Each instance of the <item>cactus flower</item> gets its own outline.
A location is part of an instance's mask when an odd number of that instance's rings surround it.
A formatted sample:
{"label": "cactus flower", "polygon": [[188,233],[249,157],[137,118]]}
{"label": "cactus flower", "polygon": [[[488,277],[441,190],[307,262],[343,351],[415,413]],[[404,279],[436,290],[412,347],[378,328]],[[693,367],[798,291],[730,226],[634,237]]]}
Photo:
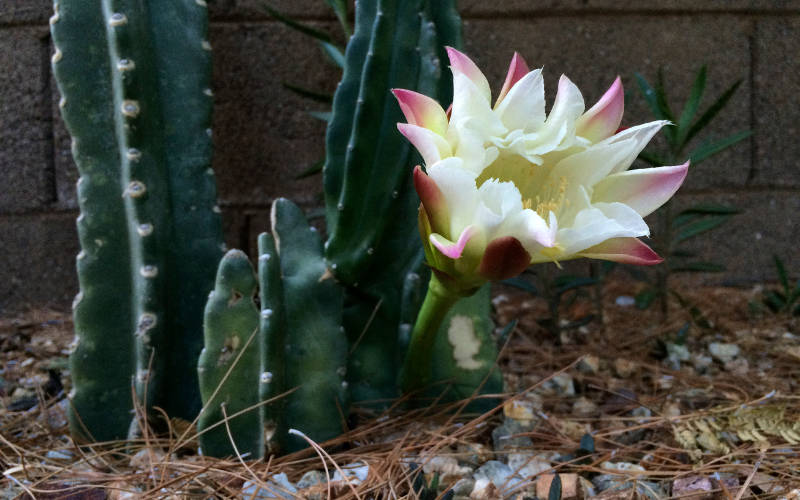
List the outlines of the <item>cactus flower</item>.
{"label": "cactus flower", "polygon": [[435,100],[411,91],[398,89],[393,91],[408,122],[397,126],[422,155],[425,166],[414,170],[414,183],[421,200],[419,225],[427,260],[433,271],[428,291],[413,330],[399,383],[405,393],[425,387],[430,381],[432,347],[444,316],[455,302],[490,281],[511,278],[532,264],[587,257],[640,265],[657,264],[663,260],[638,237],[650,235],[643,218],[667,201],[683,183],[689,164],[629,171],[629,167],[654,134],[668,122],[660,121],[620,129],[625,99],[619,77],[602,98],[587,112],[579,89],[566,77],[562,75],[550,114],[545,113],[544,84],[540,68],[530,72],[523,58],[515,54],[500,94],[492,107],[488,80],[468,57],[454,49],[448,50],[455,85],[452,107],[446,112]]}
{"label": "cactus flower", "polygon": [[418,166],[414,173],[415,186],[422,200],[419,223],[427,260],[443,283],[471,290],[489,281],[511,278],[531,264],[587,257],[640,265],[657,264],[663,260],[637,237],[650,235],[643,218],[667,201],[684,181],[689,164],[628,171],[635,158],[657,131],[668,122],[662,120],[620,130],[625,98],[619,77],[596,105],[586,111],[581,91],[565,76],[561,77],[553,107],[546,116],[542,70],[529,71],[524,59],[515,54],[500,94],[492,107],[488,80],[468,57],[454,49],[448,49],[454,80],[454,100],[448,113],[434,100],[409,90],[393,90],[408,123],[397,124],[399,129],[421,153],[425,164],[425,172]]}

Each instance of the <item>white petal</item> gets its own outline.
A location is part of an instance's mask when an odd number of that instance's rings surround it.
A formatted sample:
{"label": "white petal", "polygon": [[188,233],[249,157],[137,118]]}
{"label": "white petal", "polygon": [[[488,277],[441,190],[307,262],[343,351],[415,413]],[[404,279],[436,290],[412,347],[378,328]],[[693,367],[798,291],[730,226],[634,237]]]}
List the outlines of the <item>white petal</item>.
{"label": "white petal", "polygon": [[598,244],[608,239],[618,237],[636,237],[650,234],[646,224],[638,214],[629,207],[620,203],[599,203],[590,208],[579,212],[570,227],[560,229],[557,236],[557,244],[563,248],[566,255],[574,254]]}
{"label": "white petal", "polygon": [[478,132],[484,142],[493,136],[504,136],[508,130],[503,126],[502,122],[492,109],[489,103],[483,96],[480,91],[471,80],[462,74],[456,74],[454,78],[454,95],[450,121],[446,137],[451,144],[456,143],[456,138],[452,137],[464,124],[464,120],[473,119],[481,126],[475,128],[474,132]]}
{"label": "white petal", "polygon": [[541,68],[530,72],[518,82],[514,86],[495,111],[502,121],[504,126],[510,130],[522,130],[529,132],[538,130],[545,122],[544,82],[541,73]]}
{"label": "white petal", "polygon": [[475,222],[485,228],[488,239],[493,239],[497,237],[494,232],[503,222],[508,217],[521,211],[523,207],[520,193],[513,182],[500,182],[496,179],[490,179],[482,184],[478,190],[479,202],[475,214]]}
{"label": "white petal", "polygon": [[398,128],[403,134],[415,147],[419,151],[423,158],[425,165],[431,165],[445,158],[453,156],[452,151],[448,142],[444,138],[428,129],[415,125],[399,123]]}
{"label": "white petal", "polygon": [[571,146],[576,142],[575,135],[575,121],[582,115],[585,108],[584,102],[580,91],[567,77],[562,75],[559,84],[558,92],[552,109],[539,133],[538,139],[529,146],[529,153],[540,155],[555,150],[565,149]]}
{"label": "white petal", "polygon": [[639,154],[655,134],[665,125],[670,123],[667,121],[656,121],[629,128],[597,144],[594,147],[622,142],[628,142],[631,146],[630,150],[627,156],[622,159],[610,170],[609,175],[627,170]]}
{"label": "white petal", "polygon": [[478,190],[475,182],[476,174],[460,168],[464,161],[458,158],[450,158],[427,167],[427,173],[436,183],[445,198],[450,216],[450,235],[459,235],[466,227],[472,223],[473,217],[478,200]]}
{"label": "white petal", "polygon": [[592,197],[593,202],[620,202],[634,209],[640,216],[645,217],[654,211],[670,199],[680,186],[685,178],[688,168],[688,163],[680,166],[663,167],[643,169],[621,172],[605,178],[595,185]]}

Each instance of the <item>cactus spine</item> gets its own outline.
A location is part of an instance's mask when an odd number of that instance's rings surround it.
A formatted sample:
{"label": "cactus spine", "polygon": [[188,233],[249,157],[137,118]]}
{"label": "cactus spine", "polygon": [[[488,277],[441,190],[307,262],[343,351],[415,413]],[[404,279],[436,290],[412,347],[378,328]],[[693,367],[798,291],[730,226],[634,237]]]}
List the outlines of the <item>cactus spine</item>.
{"label": "cactus spine", "polygon": [[[198,430],[200,434],[200,447],[204,454],[221,457],[247,453],[250,459],[262,458],[264,449],[263,432],[263,411],[258,407],[261,370],[259,323],[259,313],[254,301],[257,288],[257,279],[251,263],[243,252],[231,249],[220,262],[214,290],[210,294],[205,310],[204,325],[205,346],[198,362],[198,373],[204,408],[198,421]],[[240,412],[245,412],[238,416],[230,418]],[[228,423],[222,422],[227,417]]]}
{"label": "cactus spine", "polygon": [[201,405],[196,379],[196,354],[201,350],[201,313],[206,291],[213,286],[213,268],[223,252],[219,210],[214,204],[216,189],[210,166],[211,144],[209,130],[211,114],[207,11],[203,1],[58,0],[51,22],[54,45],[53,68],[62,97],[60,109],[73,139],[73,154],[80,172],[78,191],[81,213],[77,224],[82,247],[77,262],[81,290],[74,303],[76,338],[71,359],[74,387],[70,419],[74,430],[84,437],[103,441],[125,437],[131,418],[130,386],[132,378],[140,404],[164,408],[171,416],[193,419]]}

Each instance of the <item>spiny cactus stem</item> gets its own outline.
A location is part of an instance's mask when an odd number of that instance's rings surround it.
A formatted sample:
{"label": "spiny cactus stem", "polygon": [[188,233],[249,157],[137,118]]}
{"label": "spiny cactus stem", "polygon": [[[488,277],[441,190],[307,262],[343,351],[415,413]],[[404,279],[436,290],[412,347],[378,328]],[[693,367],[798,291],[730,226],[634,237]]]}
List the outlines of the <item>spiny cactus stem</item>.
{"label": "spiny cactus stem", "polygon": [[432,275],[426,296],[412,332],[408,350],[399,378],[399,385],[405,395],[424,388],[430,384],[434,347],[438,331],[447,314],[457,301],[468,295],[455,293],[446,289],[435,275]]}

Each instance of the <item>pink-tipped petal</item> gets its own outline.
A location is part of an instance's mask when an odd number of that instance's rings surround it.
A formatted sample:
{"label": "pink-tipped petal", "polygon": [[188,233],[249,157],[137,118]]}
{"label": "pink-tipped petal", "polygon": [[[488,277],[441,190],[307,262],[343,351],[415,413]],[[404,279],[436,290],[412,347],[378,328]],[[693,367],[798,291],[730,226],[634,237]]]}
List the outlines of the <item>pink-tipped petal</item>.
{"label": "pink-tipped petal", "polygon": [[635,210],[640,216],[645,217],[669,200],[682,184],[688,172],[689,162],[687,161],[684,165],[676,166],[631,170],[608,176],[597,183],[593,188],[592,203],[604,202],[609,203],[620,202]]}
{"label": "pink-tipped petal", "polygon": [[477,270],[478,274],[490,281],[498,281],[511,278],[519,274],[527,268],[531,262],[531,256],[525,249],[519,240],[512,236],[506,236],[493,240],[488,244],[480,264]]}
{"label": "pink-tipped petal", "polygon": [[398,123],[397,125],[398,129],[414,146],[419,151],[423,158],[426,166],[429,166],[441,160],[452,156],[452,150],[448,142],[441,136],[427,129],[420,126],[410,124]]}
{"label": "pink-tipped petal", "polygon": [[515,84],[527,74],[529,73],[529,69],[526,63],[519,53],[515,52],[511,62],[509,70],[506,79],[495,104],[494,108],[496,109],[504,98]]}
{"label": "pink-tipped petal", "polygon": [[457,242],[453,242],[435,233],[430,236],[431,243],[445,256],[452,259],[458,259],[462,254],[466,245],[476,232],[475,228],[472,226],[467,226],[462,232]]}
{"label": "pink-tipped petal", "polygon": [[650,247],[637,238],[631,237],[621,237],[617,238],[612,238],[592,247],[580,252],[578,255],[584,257],[611,261],[621,263],[635,265],[654,265],[663,262],[663,259],[658,256]]}
{"label": "pink-tipped petal", "polygon": [[417,166],[414,171],[413,176],[414,186],[420,198],[430,226],[428,233],[437,233],[445,236],[449,236],[449,223],[450,219],[447,204],[444,196],[435,181]]}
{"label": "pink-tipped petal", "polygon": [[594,144],[613,136],[620,126],[624,110],[624,93],[621,80],[618,76],[610,88],[597,103],[576,121],[576,135],[586,138]]}
{"label": "pink-tipped petal", "polygon": [[397,99],[402,110],[407,120],[408,124],[415,125],[425,128],[441,136],[446,133],[448,122],[446,114],[440,105],[434,99],[419,93],[403,89],[393,89],[392,92]]}
{"label": "pink-tipped petal", "polygon": [[464,75],[472,81],[486,99],[487,102],[491,102],[491,93],[488,81],[474,62],[464,54],[457,50],[451,47],[446,47],[447,52],[451,63],[451,68],[454,72],[458,72]]}

